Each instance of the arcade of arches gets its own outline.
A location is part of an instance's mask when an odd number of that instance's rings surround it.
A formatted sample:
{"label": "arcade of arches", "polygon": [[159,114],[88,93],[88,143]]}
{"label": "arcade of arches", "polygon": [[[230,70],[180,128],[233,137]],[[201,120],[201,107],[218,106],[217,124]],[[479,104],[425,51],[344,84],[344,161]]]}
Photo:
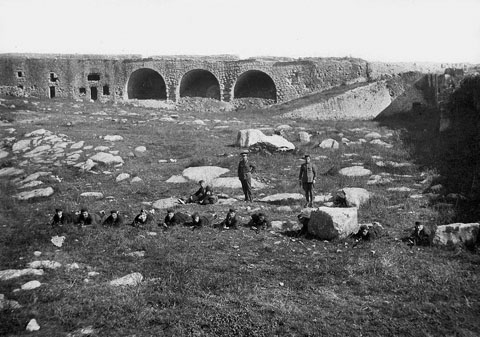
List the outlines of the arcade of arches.
{"label": "arcade of arches", "polygon": [[[146,68],[142,68],[133,72],[128,80],[127,91],[129,99],[152,99],[163,100],[167,99],[167,88],[164,79],[159,73],[152,69]],[[276,102],[277,98],[276,87],[274,82],[271,77],[262,71],[254,70],[250,70],[241,74],[236,81],[233,92],[233,98],[255,98],[270,99]],[[221,93],[219,81],[210,71],[199,69],[195,69],[184,74],[180,82],[179,89],[179,97],[195,97],[212,98],[217,100],[221,100]]]}

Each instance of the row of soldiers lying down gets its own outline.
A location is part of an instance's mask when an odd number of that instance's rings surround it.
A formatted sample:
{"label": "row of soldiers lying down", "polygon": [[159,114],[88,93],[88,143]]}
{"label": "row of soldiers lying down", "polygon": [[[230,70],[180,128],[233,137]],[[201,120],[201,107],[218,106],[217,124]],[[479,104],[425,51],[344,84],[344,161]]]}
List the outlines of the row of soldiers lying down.
{"label": "row of soldiers lying down", "polygon": [[[102,221],[102,216],[89,213],[87,209],[82,209],[76,219],[73,214],[63,213],[63,209],[56,209],[51,223],[52,227],[55,227],[73,223],[80,226],[90,226],[100,224],[104,226],[119,227],[124,224],[123,218],[117,210],[112,210],[110,215]],[[190,215],[180,212],[176,212],[172,209],[168,209],[163,222],[157,224],[167,230],[170,226],[182,225],[189,226],[193,229],[205,226],[209,226],[216,217],[201,215],[197,212]],[[411,234],[401,240],[411,245],[430,245],[432,238],[432,232],[428,227],[417,221]],[[370,226],[364,225],[360,227],[359,231],[351,236],[355,241],[354,245],[364,241],[372,241],[382,234],[383,227],[376,222]],[[256,230],[264,230],[270,228],[272,225],[264,213],[254,213],[246,226]],[[223,229],[236,229],[240,226],[235,209],[230,207],[224,220],[212,226]],[[146,226],[153,222],[153,218],[152,214],[142,209],[130,225],[137,228],[146,229]],[[298,214],[298,221],[303,225],[298,235],[308,235],[307,232],[309,218],[302,214]]]}
{"label": "row of soldiers lying down", "polygon": [[[123,217],[116,210],[112,210],[106,219],[104,214],[89,213],[87,209],[81,209],[80,213],[76,215],[66,212],[65,214],[62,209],[57,208],[51,222],[51,227],[56,227],[68,224],[74,224],[80,226],[87,226],[100,225],[112,227],[119,227],[125,224]],[[172,226],[179,225],[191,226],[193,228],[199,228],[205,226],[209,226],[217,216],[200,215],[197,211],[191,215],[180,212],[176,212],[172,209],[168,209],[163,222],[157,224],[165,229]],[[266,229],[272,226],[264,213],[253,213],[247,225],[253,229]],[[237,218],[235,208],[230,208],[224,220],[213,226],[226,229],[237,229],[240,224]],[[143,209],[140,212],[129,225],[138,228],[145,229],[147,225],[153,222],[153,218],[152,214]]]}

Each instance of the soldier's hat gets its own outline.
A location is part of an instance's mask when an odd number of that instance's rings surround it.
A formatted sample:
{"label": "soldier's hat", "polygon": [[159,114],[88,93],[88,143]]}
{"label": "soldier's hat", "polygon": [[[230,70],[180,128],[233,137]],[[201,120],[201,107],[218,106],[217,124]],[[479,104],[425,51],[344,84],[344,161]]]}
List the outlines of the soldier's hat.
{"label": "soldier's hat", "polygon": [[118,212],[117,210],[111,210],[110,214],[111,212],[111,214],[115,213],[119,213]]}
{"label": "soldier's hat", "polygon": [[56,208],[55,211],[56,213],[62,211],[64,211],[60,208]]}
{"label": "soldier's hat", "polygon": [[239,154],[242,155],[248,155],[249,153],[249,151],[243,151]]}
{"label": "soldier's hat", "polygon": [[310,155],[309,154],[305,154],[304,157],[305,158],[309,157],[310,159]]}
{"label": "soldier's hat", "polygon": [[87,208],[82,208],[80,212],[83,213],[84,212],[88,212]]}
{"label": "soldier's hat", "polygon": [[235,208],[231,208],[230,207],[229,212],[236,212],[236,209]]}
{"label": "soldier's hat", "polygon": [[168,208],[170,209],[167,209],[167,213],[174,213],[174,210],[172,208]]}

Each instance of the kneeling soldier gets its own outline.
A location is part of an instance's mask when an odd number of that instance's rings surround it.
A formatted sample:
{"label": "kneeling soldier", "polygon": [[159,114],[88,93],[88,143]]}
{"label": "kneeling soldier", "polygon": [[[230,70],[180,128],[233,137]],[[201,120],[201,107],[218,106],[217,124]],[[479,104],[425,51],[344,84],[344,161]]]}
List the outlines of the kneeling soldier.
{"label": "kneeling soldier", "polygon": [[140,213],[136,216],[131,224],[131,226],[139,228],[143,228],[149,223],[152,221],[152,217],[148,212],[143,209],[141,209]]}
{"label": "kneeling soldier", "polygon": [[218,227],[225,229],[237,229],[238,223],[238,221],[236,217],[236,210],[232,208],[230,208],[229,211],[226,216],[225,220],[218,224]]}

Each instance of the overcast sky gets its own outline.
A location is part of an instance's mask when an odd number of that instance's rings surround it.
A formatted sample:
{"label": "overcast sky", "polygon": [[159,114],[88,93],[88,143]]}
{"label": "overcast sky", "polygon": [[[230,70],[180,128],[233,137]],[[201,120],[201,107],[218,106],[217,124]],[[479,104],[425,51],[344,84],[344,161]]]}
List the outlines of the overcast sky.
{"label": "overcast sky", "polygon": [[367,60],[393,61],[465,62],[480,63],[480,0],[228,0],[0,0],[0,53],[19,52],[44,53],[71,53],[169,55],[177,54],[198,55],[233,54],[243,58],[253,56],[325,57],[332,56],[341,57],[346,56],[359,57]]}

